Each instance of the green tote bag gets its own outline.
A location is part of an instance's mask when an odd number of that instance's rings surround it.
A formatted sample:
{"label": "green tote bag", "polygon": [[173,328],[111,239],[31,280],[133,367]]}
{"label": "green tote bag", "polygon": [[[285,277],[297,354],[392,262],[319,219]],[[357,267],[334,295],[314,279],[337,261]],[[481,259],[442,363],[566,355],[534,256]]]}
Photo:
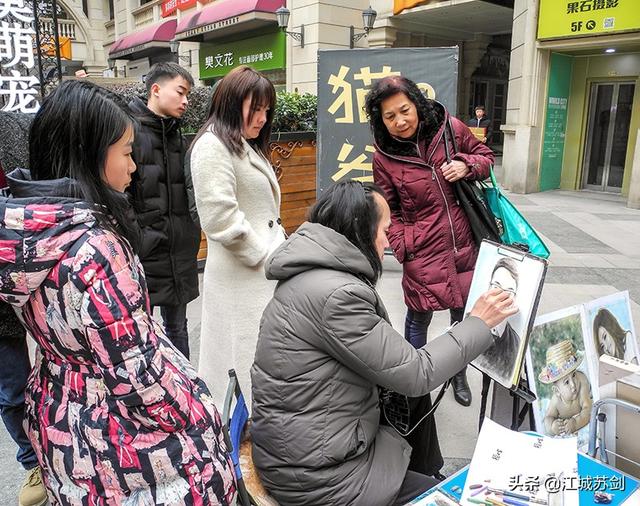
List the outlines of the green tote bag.
{"label": "green tote bag", "polygon": [[550,255],[550,251],[533,228],[516,208],[501,191],[497,182],[492,168],[491,167],[490,175],[492,186],[485,186],[484,191],[487,202],[496,219],[500,233],[501,240],[504,244],[519,247],[528,247],[528,252],[532,254],[547,259]]}

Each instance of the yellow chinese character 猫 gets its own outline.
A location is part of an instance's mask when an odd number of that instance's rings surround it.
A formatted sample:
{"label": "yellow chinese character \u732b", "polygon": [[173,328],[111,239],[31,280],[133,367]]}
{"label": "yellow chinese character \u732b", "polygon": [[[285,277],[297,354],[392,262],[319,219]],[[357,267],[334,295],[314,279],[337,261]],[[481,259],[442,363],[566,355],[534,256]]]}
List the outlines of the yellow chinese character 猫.
{"label": "yellow chinese character \u732b", "polygon": [[342,106],[344,109],[344,116],[335,120],[336,123],[353,123],[353,111],[352,88],[351,84],[345,80],[345,78],[350,70],[350,68],[345,66],[341,66],[337,77],[333,74],[329,77],[328,84],[333,85],[332,92],[335,95],[339,89],[341,90],[339,95],[330,106],[328,110],[329,113],[335,115],[336,111]]}
{"label": "yellow chinese character \u732b", "polygon": [[[363,153],[362,153],[347,163],[347,159],[353,150],[354,146],[346,141],[343,145],[337,158],[339,170],[331,176],[333,181],[338,181],[348,175],[351,171],[356,170],[372,172],[372,162],[367,162],[368,154],[366,154],[375,152],[375,148],[370,145],[366,145]],[[366,182],[373,182],[373,175],[353,177],[350,179]]]}
{"label": "yellow chinese character \u732b", "polygon": [[381,79],[388,76],[399,76],[402,74],[397,71],[392,71],[391,66],[384,65],[381,72],[373,72],[372,74],[370,67],[362,67],[359,74],[355,74],[353,78],[363,81],[364,86],[371,86],[373,79]]}
{"label": "yellow chinese character \u732b", "polygon": [[[348,76],[351,69],[347,66],[342,65],[339,70],[338,75],[331,74],[327,83],[332,86],[332,93],[335,95],[339,93],[328,109],[329,113],[335,116],[338,110],[342,108],[342,116],[335,119],[335,123],[343,123],[354,124],[353,97],[353,83],[349,81]],[[379,72],[372,72],[370,66],[360,68],[360,72],[353,75],[353,81],[362,81],[363,87],[355,89],[356,99],[356,104],[359,123],[366,123],[368,121],[365,110],[365,102],[370,87],[374,80],[381,79],[388,76],[400,76],[401,72],[397,71],[393,71],[391,66],[384,64]],[[417,83],[418,87],[429,99],[435,99],[435,91],[431,85],[427,83]]]}

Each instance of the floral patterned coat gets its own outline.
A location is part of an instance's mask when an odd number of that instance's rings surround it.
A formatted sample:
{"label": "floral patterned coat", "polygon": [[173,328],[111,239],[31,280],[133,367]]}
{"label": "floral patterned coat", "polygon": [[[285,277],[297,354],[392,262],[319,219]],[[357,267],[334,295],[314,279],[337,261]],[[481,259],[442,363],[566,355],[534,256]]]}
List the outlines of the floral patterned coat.
{"label": "floral patterned coat", "polygon": [[222,435],[220,418],[205,384],[182,355],[176,351],[151,316],[143,269],[126,240],[97,223],[97,211],[84,202],[59,196],[70,181],[30,182],[27,171],[18,171],[9,177],[13,196],[56,195],[48,197],[0,199],[0,299],[15,305],[26,328],[38,344],[35,366],[30,376],[26,394],[27,431],[38,457],[52,504],[79,505],[222,505],[232,504],[236,493],[233,467]]}

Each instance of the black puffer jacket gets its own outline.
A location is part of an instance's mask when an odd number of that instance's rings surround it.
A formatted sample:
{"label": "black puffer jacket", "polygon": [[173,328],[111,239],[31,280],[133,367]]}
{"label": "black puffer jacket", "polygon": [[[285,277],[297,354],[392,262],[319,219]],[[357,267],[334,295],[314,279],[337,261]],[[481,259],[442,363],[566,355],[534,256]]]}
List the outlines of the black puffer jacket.
{"label": "black puffer jacket", "polygon": [[141,99],[136,98],[129,105],[141,124],[136,134],[133,150],[133,157],[138,169],[131,187],[142,233],[142,242],[140,256],[145,271],[151,304],[155,306],[184,304],[198,297],[197,255],[200,239],[200,230],[190,217],[187,199],[184,170],[185,144],[179,128],[179,121],[173,118],[162,118],[150,111]]}

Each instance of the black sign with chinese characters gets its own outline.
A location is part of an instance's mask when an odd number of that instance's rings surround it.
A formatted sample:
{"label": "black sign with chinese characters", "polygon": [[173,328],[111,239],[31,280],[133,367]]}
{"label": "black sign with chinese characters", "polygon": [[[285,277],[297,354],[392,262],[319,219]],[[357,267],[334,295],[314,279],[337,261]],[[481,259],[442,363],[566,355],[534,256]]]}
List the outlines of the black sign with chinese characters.
{"label": "black sign with chinese characters", "polygon": [[375,150],[371,133],[364,109],[365,98],[373,82],[389,75],[402,75],[414,81],[427,96],[440,102],[454,115],[456,111],[456,98],[458,67],[458,47],[442,48],[398,48],[339,50],[319,50],[318,103],[318,154],[317,193],[321,192],[334,182],[344,179],[355,179],[363,181],[372,181],[372,155]]}

